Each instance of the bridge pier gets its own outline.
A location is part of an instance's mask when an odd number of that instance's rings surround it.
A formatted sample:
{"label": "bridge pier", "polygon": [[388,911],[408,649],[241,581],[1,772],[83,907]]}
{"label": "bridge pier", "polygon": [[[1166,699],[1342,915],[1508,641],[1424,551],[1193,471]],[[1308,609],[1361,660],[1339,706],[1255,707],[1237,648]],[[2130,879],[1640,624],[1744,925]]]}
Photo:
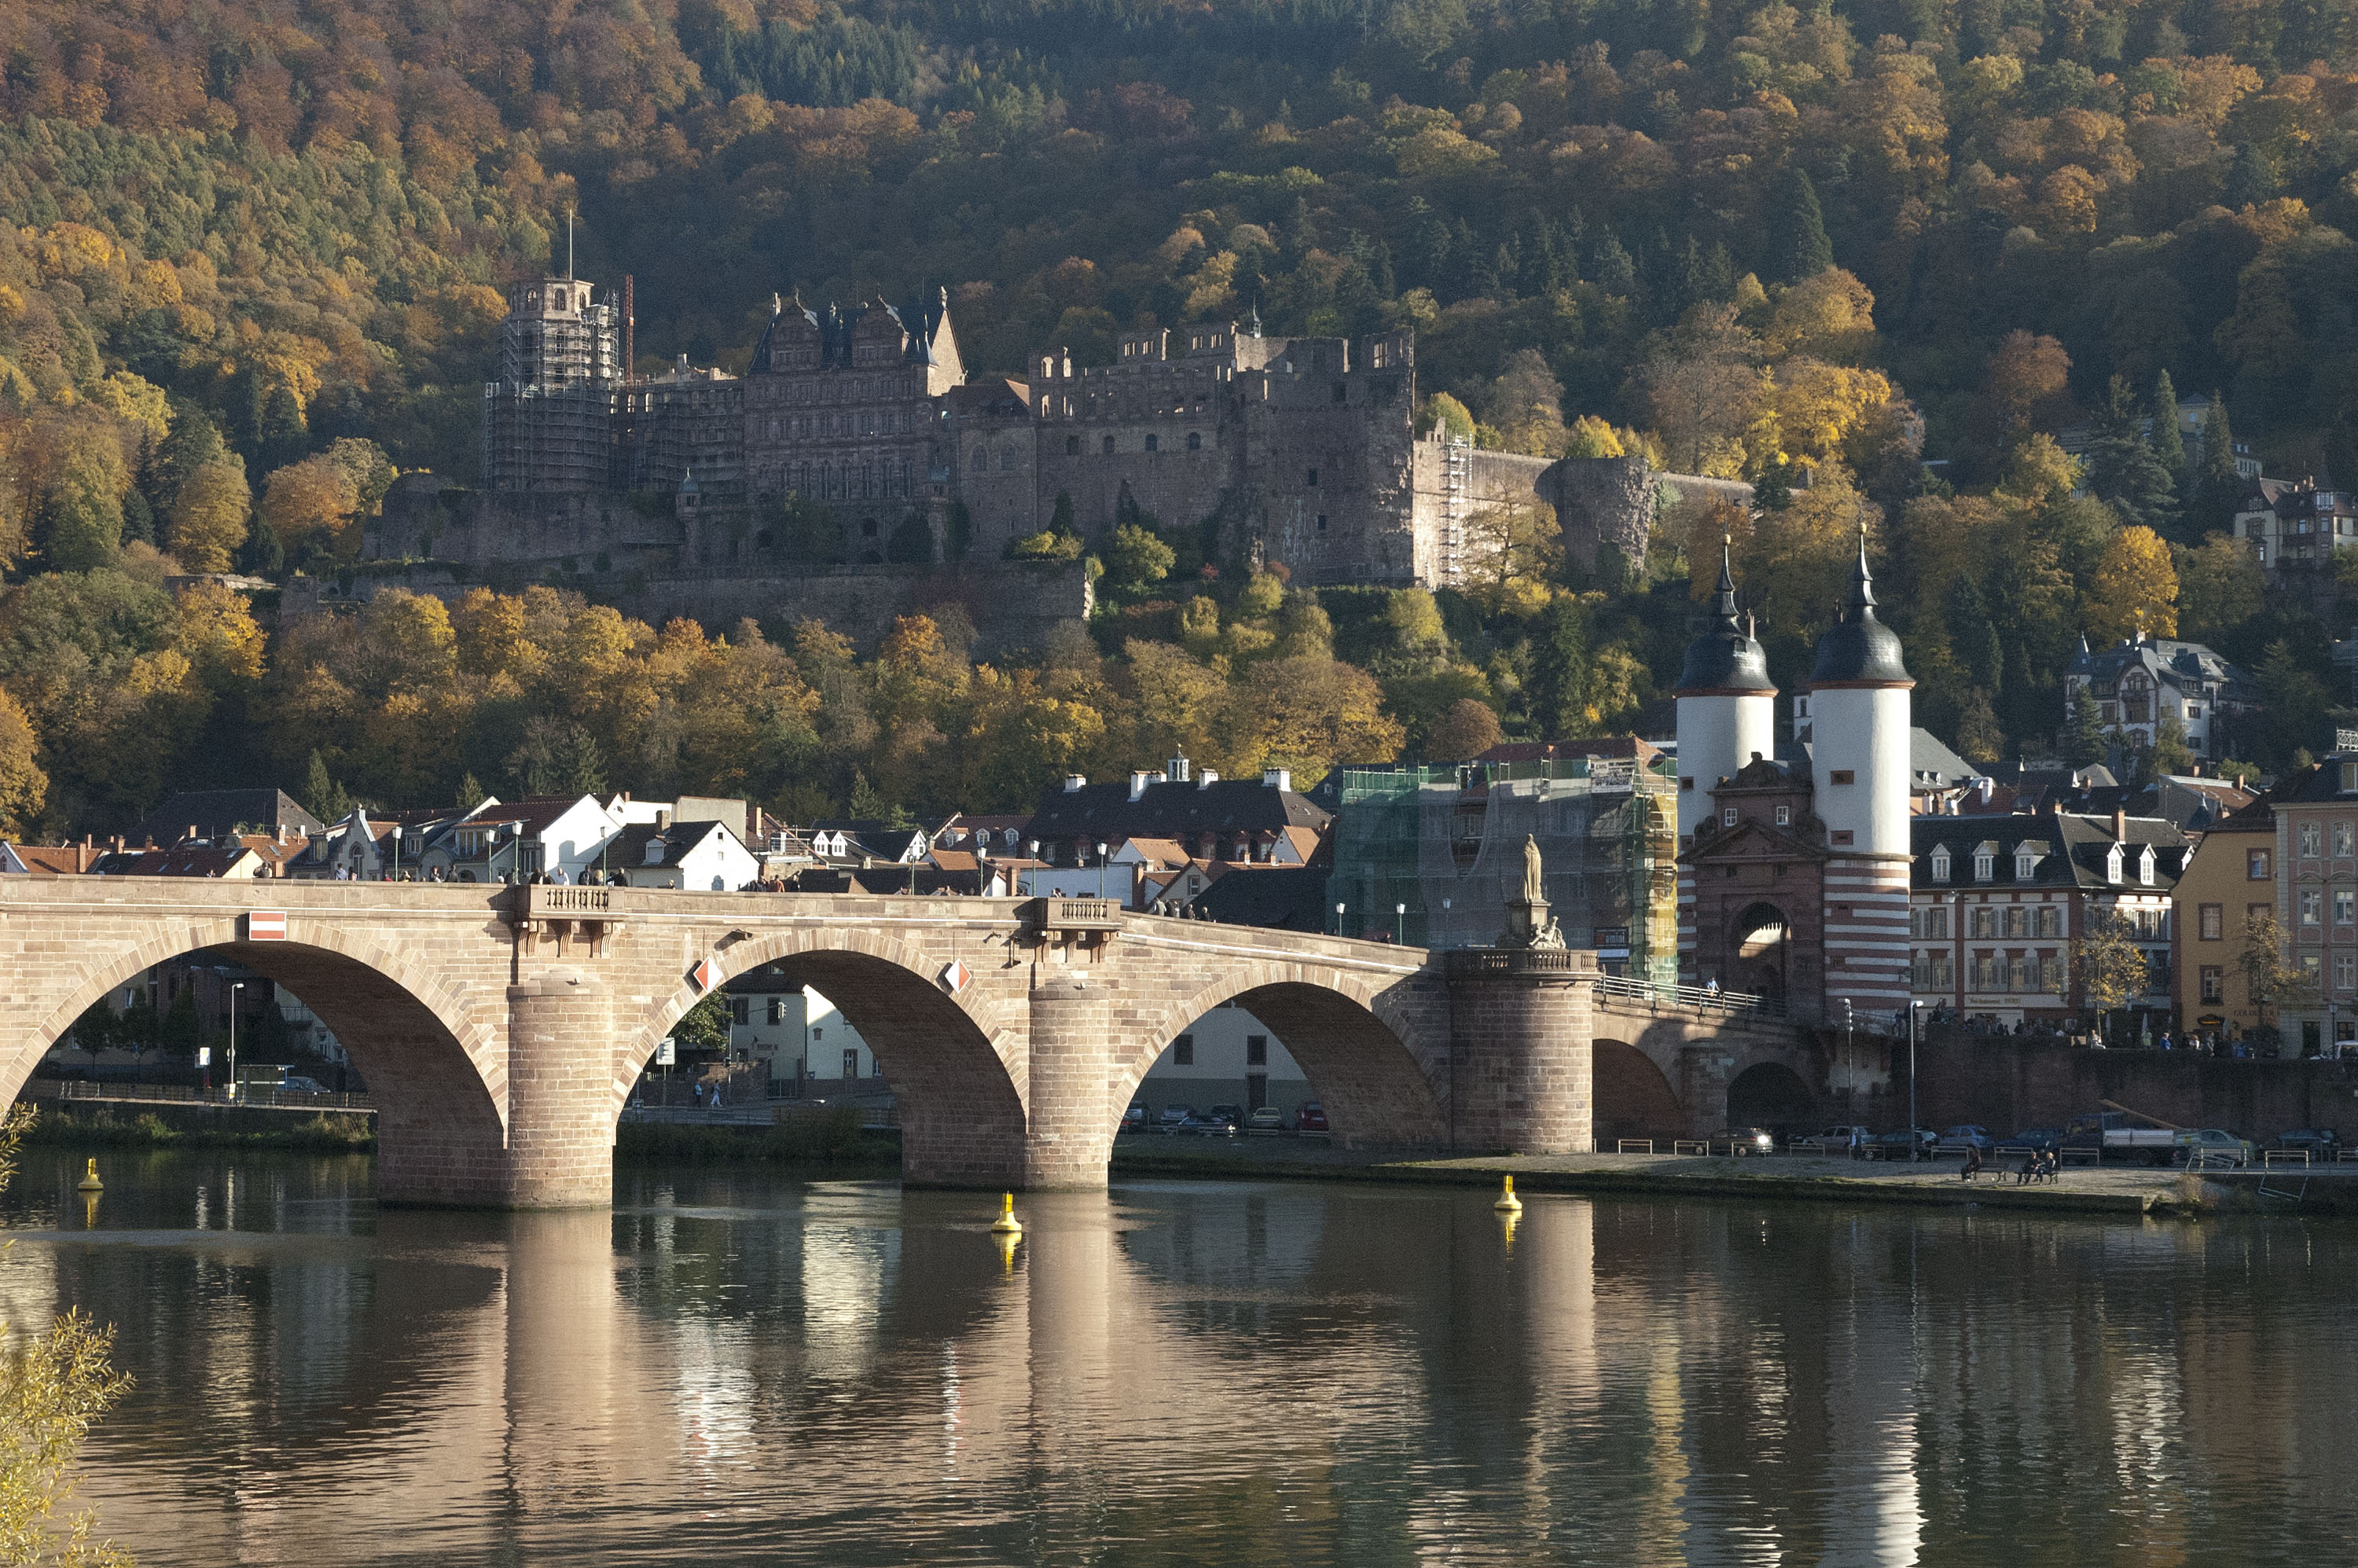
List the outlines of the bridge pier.
{"label": "bridge pier", "polygon": [[1445,954],[1450,997],[1449,1116],[1451,1143],[1461,1151],[1551,1154],[1593,1151],[1593,1010],[1595,965],[1593,952],[1560,949],[1465,949]]}
{"label": "bridge pier", "polygon": [[507,988],[509,1045],[507,1157],[504,1204],[514,1208],[547,1208],[608,1206],[611,1203],[613,1152],[611,1002],[604,984],[578,969],[559,966]]}
{"label": "bridge pier", "polygon": [[1109,1087],[1113,1075],[1113,991],[1106,981],[1080,971],[1048,969],[1039,973],[1029,994],[1028,1097],[1023,1184],[1028,1189],[1102,1189],[1109,1184],[1108,1169],[1120,1108],[1109,1104]]}

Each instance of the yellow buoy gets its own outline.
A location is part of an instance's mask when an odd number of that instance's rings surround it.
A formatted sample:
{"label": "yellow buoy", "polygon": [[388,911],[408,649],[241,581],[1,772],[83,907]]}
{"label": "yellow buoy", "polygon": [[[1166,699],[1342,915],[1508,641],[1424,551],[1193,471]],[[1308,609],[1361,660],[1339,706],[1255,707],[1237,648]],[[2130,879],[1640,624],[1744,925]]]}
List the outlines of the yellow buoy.
{"label": "yellow buoy", "polygon": [[1502,1213],[1515,1214],[1520,1212],[1523,1206],[1515,1195],[1512,1175],[1509,1174],[1504,1177],[1503,1194],[1494,1204],[1494,1209]]}
{"label": "yellow buoy", "polygon": [[990,1227],[992,1234],[1012,1237],[1022,1235],[1023,1227],[1013,1213],[1012,1193],[1004,1194],[1002,1211]]}
{"label": "yellow buoy", "polygon": [[77,1190],[83,1192],[97,1192],[103,1190],[103,1184],[97,1171],[94,1156],[88,1161],[86,1174],[77,1185]]}

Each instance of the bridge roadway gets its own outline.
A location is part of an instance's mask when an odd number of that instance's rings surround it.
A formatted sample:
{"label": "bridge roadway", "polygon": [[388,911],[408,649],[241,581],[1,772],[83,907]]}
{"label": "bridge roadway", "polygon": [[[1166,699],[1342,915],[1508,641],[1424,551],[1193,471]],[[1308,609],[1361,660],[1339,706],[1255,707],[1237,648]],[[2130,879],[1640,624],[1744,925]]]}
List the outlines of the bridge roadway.
{"label": "bridge roadway", "polygon": [[213,949],[286,987],[317,1012],[350,1052],[379,1107],[378,1195],[389,1201],[542,1208],[610,1204],[617,1117],[661,1038],[702,995],[757,968],[822,990],[860,1030],[901,1106],[904,1177],[914,1184],[1102,1188],[1120,1113],[1171,1040],[1213,1007],[1233,1000],[1270,1025],[1326,1103],[1336,1140],[1348,1145],[1545,1153],[1586,1152],[1595,1140],[1597,1076],[1652,1132],[1711,1130],[1725,1119],[1729,1087],[1747,1074],[1785,1074],[1787,1095],[1810,1099],[1826,1082],[1823,1051],[1786,1023],[1723,1008],[1604,993],[1589,952],[1484,950],[1439,955],[1400,946],[1142,915],[1094,898],[1020,900],[692,892],[603,887],[14,877],[0,883],[0,1099],[14,1098],[43,1054],[84,1011],[152,965]]}

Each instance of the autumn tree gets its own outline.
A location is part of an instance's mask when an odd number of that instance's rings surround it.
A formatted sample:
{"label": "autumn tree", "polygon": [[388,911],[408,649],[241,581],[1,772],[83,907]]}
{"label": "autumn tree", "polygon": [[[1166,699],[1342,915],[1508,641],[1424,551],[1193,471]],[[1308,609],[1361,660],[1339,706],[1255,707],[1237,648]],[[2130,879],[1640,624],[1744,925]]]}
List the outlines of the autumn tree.
{"label": "autumn tree", "polygon": [[1430,730],[1422,751],[1427,759],[1446,762],[1476,758],[1503,741],[1504,736],[1495,710],[1489,705],[1472,698],[1461,698],[1453,703]]}
{"label": "autumn tree", "polygon": [[2261,907],[2247,913],[2234,961],[2244,980],[2247,999],[2257,1011],[2263,1030],[2273,1032],[2275,1026],[2268,1022],[2272,1009],[2279,1015],[2284,1005],[2298,1005],[2311,999],[2318,989],[2316,979],[2291,958],[2284,935],[2271,909]]}
{"label": "autumn tree", "polygon": [[222,572],[231,568],[234,553],[246,535],[251,500],[242,462],[232,454],[199,466],[178,488],[174,498],[166,536],[170,552],[191,572]]}
{"label": "autumn tree", "polygon": [[2177,634],[2179,583],[2169,546],[2150,527],[2122,527],[2104,546],[2083,609],[2091,641],[2103,643],[2140,635],[2154,638],[2170,638]]}
{"label": "autumn tree", "polygon": [[2150,978],[2144,951],[2134,940],[2134,927],[2115,910],[2092,910],[2078,956],[2082,995],[2087,1006],[2095,1011],[2100,1022],[2115,1010],[2125,1007],[2146,993]]}
{"label": "autumn tree", "polygon": [[[67,1512],[75,1489],[79,1451],[100,1417],[120,1400],[132,1380],[109,1366],[114,1335],[74,1310],[52,1318],[45,1333],[31,1336],[0,1319],[0,1562],[30,1565],[54,1563],[86,1568],[130,1564],[129,1556],[98,1536],[94,1512]],[[0,1115],[0,1192],[15,1174],[15,1157],[38,1112],[21,1104]]]}
{"label": "autumn tree", "polygon": [[0,838],[22,838],[38,816],[48,797],[49,777],[38,762],[39,738],[23,707],[4,688],[0,688]]}

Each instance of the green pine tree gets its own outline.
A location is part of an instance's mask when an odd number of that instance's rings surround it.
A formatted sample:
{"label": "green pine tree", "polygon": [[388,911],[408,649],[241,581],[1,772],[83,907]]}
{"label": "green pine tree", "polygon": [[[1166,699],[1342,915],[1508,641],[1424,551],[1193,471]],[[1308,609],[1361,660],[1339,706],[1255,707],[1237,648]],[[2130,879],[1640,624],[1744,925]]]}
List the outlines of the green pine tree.
{"label": "green pine tree", "polygon": [[2233,436],[2224,395],[2214,390],[2204,416],[2189,519],[2190,531],[2199,535],[2229,529],[2244,483],[2235,466]]}
{"label": "green pine tree", "polygon": [[309,756],[302,796],[303,805],[320,823],[332,825],[350,814],[352,803],[344,790],[332,780],[319,751],[314,749]]}
{"label": "green pine tree", "polygon": [[2144,436],[2144,420],[2125,377],[2115,374],[2110,380],[2105,401],[2098,412],[2085,454],[2087,482],[2092,492],[2111,505],[2125,523],[2168,533],[2179,516],[2173,479]]}
{"label": "green pine tree", "polygon": [[853,779],[849,807],[850,818],[857,821],[885,820],[891,816],[892,809],[882,796],[866,778],[864,772],[856,771]]}
{"label": "green pine tree", "polygon": [[2103,761],[2108,751],[2108,742],[2092,688],[2083,687],[2076,700],[2071,702],[2062,748],[2067,762],[2075,767],[2090,766]]}
{"label": "green pine tree", "polygon": [[1778,282],[1797,283],[1833,267],[1833,257],[1814,186],[1804,168],[1791,167],[1782,183],[1769,215],[1769,273]]}
{"label": "green pine tree", "polygon": [[2171,377],[2166,368],[2158,374],[2152,413],[2149,443],[2156,456],[2183,495],[2187,480],[2187,456],[2180,427],[2180,416]]}

